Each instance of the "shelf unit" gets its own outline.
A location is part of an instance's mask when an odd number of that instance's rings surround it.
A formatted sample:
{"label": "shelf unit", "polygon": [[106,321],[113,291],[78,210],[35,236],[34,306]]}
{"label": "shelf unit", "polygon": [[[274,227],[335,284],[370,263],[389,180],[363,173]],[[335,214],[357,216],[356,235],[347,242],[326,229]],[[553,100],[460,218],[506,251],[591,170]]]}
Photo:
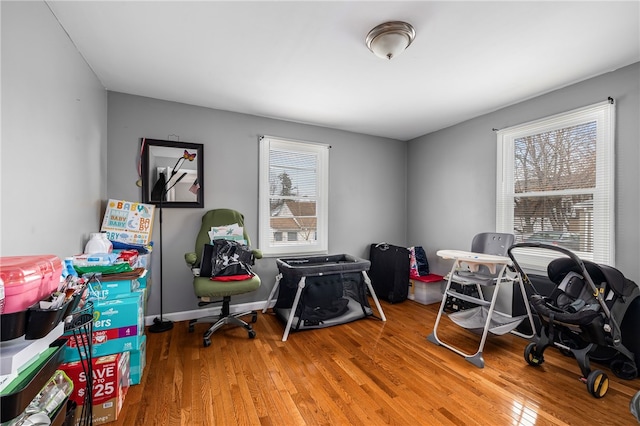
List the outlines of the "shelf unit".
{"label": "shelf unit", "polygon": [[[506,273],[508,267],[512,265],[512,260],[508,257],[499,256],[456,250],[439,250],[436,254],[442,258],[454,260],[451,270],[447,278],[447,282],[433,331],[427,338],[432,343],[443,346],[457,353],[479,368],[483,368],[485,364],[483,356],[483,350],[488,334],[500,335],[511,333],[526,338],[532,338],[533,334],[525,335],[514,330],[528,317],[532,330],[536,329],[526,295],[524,285],[519,275],[510,276]],[[454,297],[460,300],[474,304],[476,307],[448,314],[452,322],[459,326],[481,335],[477,351],[473,353],[468,353],[449,343],[442,341],[438,336],[437,331],[446,306],[447,297]],[[495,309],[501,287],[506,286],[513,286],[515,282],[519,284],[527,314],[516,317],[500,312]],[[474,286],[477,291],[478,297],[457,291],[452,287],[452,283],[456,283],[462,286]],[[493,293],[490,300],[485,299],[482,288],[493,288]],[[486,266],[491,274],[478,273],[480,266]]]}
{"label": "shelf unit", "polygon": [[[14,392],[2,394],[0,401],[2,409],[0,413],[0,423],[9,422],[24,412],[27,407],[53,375],[63,361],[64,351],[67,339],[61,337],[63,333],[70,332],[73,339],[83,334],[91,336],[93,320],[93,305],[90,301],[83,308],[73,312],[61,322],[52,325],[51,330],[40,339],[27,340],[24,336],[10,341],[2,342],[0,359],[2,367],[2,374],[10,381],[18,377],[18,371],[26,371],[36,358],[49,352],[46,359],[38,361],[40,366],[38,371],[27,381],[20,384]],[[75,423],[75,404],[66,399],[52,416],[51,425],[58,426]],[[81,419],[77,424],[81,426],[91,425],[91,380],[87,380],[87,393],[89,405],[87,410],[82,410]],[[91,378],[91,355],[89,338],[89,350],[83,351],[83,366]],[[76,341],[80,350],[81,345],[85,345],[86,339]]]}

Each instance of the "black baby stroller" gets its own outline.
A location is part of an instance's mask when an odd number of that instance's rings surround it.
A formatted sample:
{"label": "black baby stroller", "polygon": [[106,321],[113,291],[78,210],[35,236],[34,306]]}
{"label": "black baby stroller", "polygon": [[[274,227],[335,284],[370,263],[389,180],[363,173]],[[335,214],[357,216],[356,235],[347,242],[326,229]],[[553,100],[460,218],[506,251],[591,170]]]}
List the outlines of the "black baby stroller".
{"label": "black baby stroller", "polygon": [[582,260],[572,252],[561,247],[539,243],[521,243],[511,246],[508,252],[516,270],[526,284],[532,284],[514,257],[513,250],[519,248],[531,249],[536,248],[560,252],[568,257],[555,258],[548,264],[547,271],[548,277],[556,286],[548,297],[534,293],[529,299],[530,304],[537,314],[540,324],[535,341],[527,345],[524,354],[526,362],[533,366],[540,366],[544,361],[543,353],[548,346],[553,345],[560,349],[564,354],[574,356],[581,370],[582,375],[581,379],[587,386],[588,391],[596,398],[604,397],[608,389],[608,377],[603,371],[590,369],[590,358],[596,360],[604,354],[610,358],[610,369],[619,377],[626,379],[634,379],[638,374],[635,355],[623,344],[621,324],[630,305],[640,294],[640,288],[632,281],[625,278],[621,272],[612,267]]}

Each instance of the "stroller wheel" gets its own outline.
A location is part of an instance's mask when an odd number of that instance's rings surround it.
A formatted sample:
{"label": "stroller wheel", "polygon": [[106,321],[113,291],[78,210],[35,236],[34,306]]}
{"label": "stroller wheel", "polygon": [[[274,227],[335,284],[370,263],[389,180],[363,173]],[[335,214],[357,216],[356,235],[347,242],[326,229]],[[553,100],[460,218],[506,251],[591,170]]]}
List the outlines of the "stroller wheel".
{"label": "stroller wheel", "polygon": [[544,362],[544,355],[536,355],[536,347],[535,343],[529,343],[526,347],[524,353],[524,357],[526,361],[529,365],[536,366],[541,366]]}
{"label": "stroller wheel", "polygon": [[638,377],[638,371],[635,362],[621,357],[611,361],[610,368],[615,375],[620,378],[627,380],[632,380]]}
{"label": "stroller wheel", "polygon": [[587,388],[590,393],[596,398],[600,398],[604,397],[608,390],[609,384],[609,380],[607,375],[601,370],[595,370],[588,374],[587,381]]}
{"label": "stroller wheel", "polygon": [[631,412],[638,421],[639,423],[640,421],[640,391],[638,391],[632,398],[630,404],[630,408]]}

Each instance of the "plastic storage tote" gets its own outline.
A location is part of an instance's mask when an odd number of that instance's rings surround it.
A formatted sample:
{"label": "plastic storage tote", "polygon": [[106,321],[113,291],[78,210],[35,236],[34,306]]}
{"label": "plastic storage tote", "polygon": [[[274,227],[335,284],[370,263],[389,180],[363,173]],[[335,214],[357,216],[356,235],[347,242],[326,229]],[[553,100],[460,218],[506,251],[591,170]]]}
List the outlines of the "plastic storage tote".
{"label": "plastic storage tote", "polygon": [[26,310],[35,303],[48,297],[59,288],[62,271],[62,260],[55,255],[33,255],[26,256],[0,257],[0,278],[3,282],[5,295],[3,315]]}

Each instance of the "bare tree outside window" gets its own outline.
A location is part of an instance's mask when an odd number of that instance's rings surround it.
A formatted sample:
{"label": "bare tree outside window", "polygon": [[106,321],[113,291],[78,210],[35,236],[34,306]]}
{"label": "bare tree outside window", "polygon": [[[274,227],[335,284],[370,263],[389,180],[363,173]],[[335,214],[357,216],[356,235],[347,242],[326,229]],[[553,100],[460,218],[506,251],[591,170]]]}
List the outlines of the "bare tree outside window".
{"label": "bare tree outside window", "polygon": [[514,189],[516,196],[514,200],[514,231],[520,241],[538,237],[545,231],[556,231],[545,235],[554,242],[562,245],[562,235],[566,233],[564,240],[571,239],[571,248],[591,251],[590,225],[593,208],[593,198],[592,193],[596,183],[596,122],[590,122],[579,125],[519,138],[514,141]]}
{"label": "bare tree outside window", "polygon": [[[615,206],[614,201],[614,139],[615,109],[612,100],[599,103],[498,131],[498,156],[496,210],[496,231],[514,233],[517,242],[540,242],[561,246],[578,252],[581,258],[611,265],[614,259]],[[537,269],[544,268],[549,256],[535,254],[532,250],[526,260],[529,267]]]}

